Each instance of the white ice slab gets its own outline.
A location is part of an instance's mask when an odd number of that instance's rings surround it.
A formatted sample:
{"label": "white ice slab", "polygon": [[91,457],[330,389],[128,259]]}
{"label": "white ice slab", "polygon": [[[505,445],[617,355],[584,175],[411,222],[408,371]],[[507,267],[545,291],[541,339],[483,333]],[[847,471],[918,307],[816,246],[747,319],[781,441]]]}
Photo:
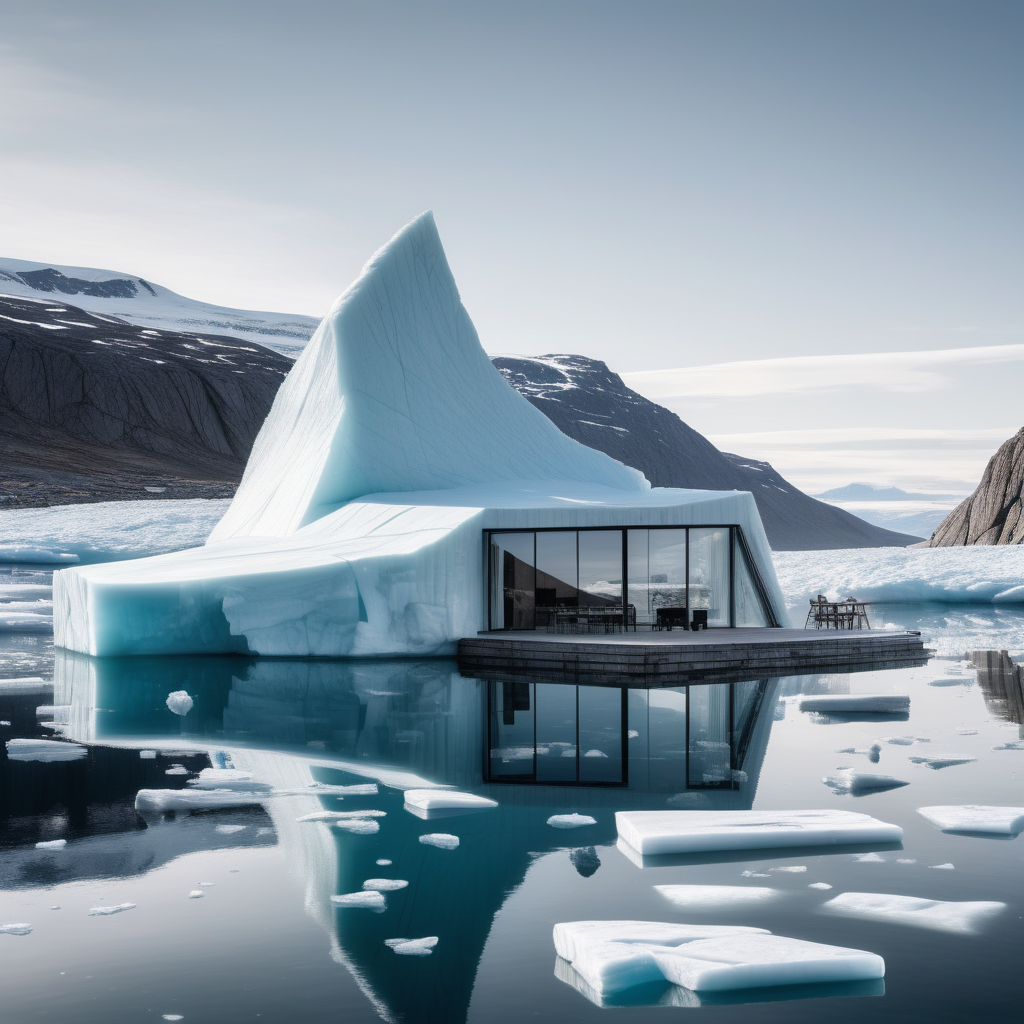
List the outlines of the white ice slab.
{"label": "white ice slab", "polygon": [[955,902],[925,899],[911,896],[870,893],[849,892],[841,894],[822,905],[822,911],[852,918],[883,921],[915,927],[964,934],[978,934],[983,924],[1006,909],[1006,903],[979,901]]}
{"label": "white ice slab", "polygon": [[364,891],[340,895],[331,895],[330,900],[333,905],[341,907],[352,907],[372,909],[383,909],[385,905],[385,898],[380,891],[373,890]]}
{"label": "white ice slab", "polygon": [[57,840],[38,842],[34,845],[37,850],[48,850],[52,851],[63,850],[67,845],[67,839],[57,839]]}
{"label": "white ice slab", "polygon": [[365,890],[372,890],[380,892],[384,892],[397,891],[406,887],[410,884],[407,880],[395,879],[372,878],[364,881],[361,887]]}
{"label": "white ice slab", "polygon": [[407,808],[414,808],[424,811],[444,809],[479,809],[498,807],[497,801],[470,793],[439,789],[406,790],[404,797]]}
{"label": "white ice slab", "polygon": [[143,789],[136,794],[135,808],[140,814],[159,813],[172,810],[209,809],[248,806],[258,804],[268,798],[266,793],[252,793],[228,789],[215,789],[211,790],[195,789],[178,790],[170,789]]}
{"label": "white ice slab", "polygon": [[6,746],[8,758],[17,761],[31,761],[54,762],[78,760],[86,756],[88,748],[76,744],[50,740],[17,738],[7,741]]}
{"label": "white ice slab", "polygon": [[798,706],[801,712],[845,713],[868,713],[891,714],[908,712],[910,707],[910,696],[905,694],[834,694],[802,697]]}
{"label": "white ice slab", "polygon": [[1016,835],[1024,829],[1024,807],[981,805],[936,805],[917,808],[919,814],[944,831],[973,832],[999,835]]}
{"label": "white ice slab", "polygon": [[854,794],[886,790],[901,787],[910,783],[887,775],[859,772],[852,769],[841,769],[831,775],[824,777],[822,781],[828,786],[839,793],[849,793]]}
{"label": "white ice slab", "polygon": [[378,821],[367,818],[354,818],[348,819],[336,820],[333,824],[336,829],[354,834],[363,835],[376,834],[380,829],[380,825]]}
{"label": "white ice slab", "polygon": [[13,924],[0,925],[0,934],[6,934],[23,936],[30,934],[33,930],[33,926],[27,923],[11,923]]}
{"label": "white ice slab", "polygon": [[460,843],[459,837],[451,834],[439,833],[432,833],[419,836],[419,842],[428,845],[434,846],[441,849],[450,850],[456,849]]}
{"label": "white ice slab", "polygon": [[587,921],[555,924],[553,935],[557,954],[569,962],[593,989],[602,995],[663,979],[692,991],[707,992],[767,986],[879,979],[884,974],[883,958],[869,952],[773,935],[761,929],[714,926],[675,925],[632,921]]}
{"label": "white ice slab", "polygon": [[440,939],[436,935],[413,940],[398,938],[384,940],[385,944],[393,950],[397,955],[408,955],[421,956],[430,955]]}
{"label": "white ice slab", "polygon": [[946,754],[944,755],[916,755],[909,758],[910,763],[921,764],[933,769],[938,769],[970,763],[978,760],[974,756],[963,754]]}
{"label": "white ice slab", "polygon": [[855,812],[830,809],[816,810],[766,811],[644,811],[615,812],[619,837],[640,855],[678,854],[747,849],[900,842],[903,833],[901,828]]}
{"label": "white ice slab", "polygon": [[169,693],[166,699],[166,704],[169,710],[180,716],[186,716],[193,706],[193,699],[185,690],[180,690]]}
{"label": "white ice slab", "polygon": [[102,906],[95,906],[90,909],[87,916],[109,916],[133,909],[137,906],[135,903],[126,902],[118,905]]}
{"label": "white ice slab", "polygon": [[709,910],[740,908],[769,902],[783,895],[783,891],[767,887],[714,885],[679,884],[681,885],[655,885],[654,889],[671,902],[682,909]]}
{"label": "white ice slab", "polygon": [[573,813],[572,814],[554,815],[548,818],[546,823],[552,827],[562,829],[569,829],[592,825],[596,824],[596,819],[590,816]]}

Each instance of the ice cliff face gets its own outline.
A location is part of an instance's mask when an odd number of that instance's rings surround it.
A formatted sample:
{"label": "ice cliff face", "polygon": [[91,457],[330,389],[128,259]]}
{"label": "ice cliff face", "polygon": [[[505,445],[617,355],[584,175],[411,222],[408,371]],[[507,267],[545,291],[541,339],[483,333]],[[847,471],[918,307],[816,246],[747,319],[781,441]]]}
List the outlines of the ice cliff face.
{"label": "ice cliff face", "polygon": [[989,462],[977,489],[948,516],[934,532],[929,542],[930,547],[982,545],[1024,544],[1024,427],[1019,432],[1003,444]]}
{"label": "ice cliff face", "polygon": [[650,488],[642,474],[574,441],[512,389],[490,363],[459,295],[430,212],[411,222],[372,257],[355,283],[339,298],[286,379],[257,438],[236,499],[210,540],[249,536],[285,537],[354,498],[373,493],[447,489],[471,484],[515,480],[568,480],[634,491]]}

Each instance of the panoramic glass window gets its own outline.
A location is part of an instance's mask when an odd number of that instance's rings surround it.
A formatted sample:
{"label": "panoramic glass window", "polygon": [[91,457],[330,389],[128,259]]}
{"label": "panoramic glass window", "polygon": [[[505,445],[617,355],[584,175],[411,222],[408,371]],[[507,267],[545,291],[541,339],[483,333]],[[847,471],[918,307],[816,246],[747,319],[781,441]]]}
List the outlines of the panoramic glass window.
{"label": "panoramic glass window", "polygon": [[772,624],[767,615],[739,536],[737,531],[734,541],[733,577],[734,625],[740,627],[766,627]]}
{"label": "panoramic glass window", "polygon": [[536,628],[551,628],[559,625],[559,619],[568,620],[578,604],[577,551],[577,531],[542,532],[536,533]]}
{"label": "panoramic glass window", "polygon": [[580,531],[578,535],[579,563],[579,603],[582,615],[586,615],[588,627],[610,628],[623,625],[623,578],[622,555],[623,530]]}
{"label": "panoramic glass window", "polygon": [[686,529],[660,529],[649,531],[649,557],[650,573],[648,589],[652,623],[657,626],[684,626],[688,624],[687,552]]}
{"label": "panoramic glass window", "polygon": [[495,533],[490,536],[489,558],[490,564],[490,629],[533,629],[535,625],[534,604],[534,533]]}
{"label": "panoramic glass window", "polygon": [[690,528],[689,533],[689,604],[691,621],[706,616],[707,626],[729,626],[730,619],[730,530],[726,528]]}

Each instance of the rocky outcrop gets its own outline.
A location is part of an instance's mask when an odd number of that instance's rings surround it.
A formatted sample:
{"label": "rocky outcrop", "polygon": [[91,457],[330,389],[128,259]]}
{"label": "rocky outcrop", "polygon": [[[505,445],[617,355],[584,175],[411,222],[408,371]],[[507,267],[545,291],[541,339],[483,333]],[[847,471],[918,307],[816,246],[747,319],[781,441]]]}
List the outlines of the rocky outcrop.
{"label": "rocky outcrop", "polygon": [[632,391],[603,362],[576,355],[549,355],[535,358],[496,357],[493,362],[509,382],[569,436],[643,472],[654,486],[750,491],[754,496],[771,546],[778,550],[799,550],[910,545],[922,538],[878,528],[843,510],[811,498],[786,481],[767,463],[721,452],[669,410]]}
{"label": "rocky outcrop", "polygon": [[1019,432],[1003,444],[989,461],[979,485],[973,494],[956,507],[932,534],[927,546],[1003,545],[1024,543],[1024,427]]}
{"label": "rocky outcrop", "polygon": [[144,328],[58,302],[0,296],[0,488],[5,506],[146,496],[145,486],[166,488],[165,497],[228,496],[241,476],[252,444],[292,360],[251,343],[230,338]]}

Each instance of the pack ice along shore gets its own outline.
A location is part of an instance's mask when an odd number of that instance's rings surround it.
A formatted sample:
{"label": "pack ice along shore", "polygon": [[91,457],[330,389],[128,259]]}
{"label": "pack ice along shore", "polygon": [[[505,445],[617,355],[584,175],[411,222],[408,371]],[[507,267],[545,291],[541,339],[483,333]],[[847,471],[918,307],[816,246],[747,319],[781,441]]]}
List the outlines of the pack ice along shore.
{"label": "pack ice along shore", "polygon": [[204,546],[165,555],[61,570],[54,576],[54,631],[58,646],[94,655],[221,653],[304,656],[450,655],[461,638],[485,629],[641,629],[706,621],[708,626],[769,627],[787,619],[757,507],[748,492],[653,488],[641,473],[571,439],[506,383],[485,353],[461,301],[430,212],[411,222],[377,253],[330,311],[286,378],[253,447],[238,493]]}

